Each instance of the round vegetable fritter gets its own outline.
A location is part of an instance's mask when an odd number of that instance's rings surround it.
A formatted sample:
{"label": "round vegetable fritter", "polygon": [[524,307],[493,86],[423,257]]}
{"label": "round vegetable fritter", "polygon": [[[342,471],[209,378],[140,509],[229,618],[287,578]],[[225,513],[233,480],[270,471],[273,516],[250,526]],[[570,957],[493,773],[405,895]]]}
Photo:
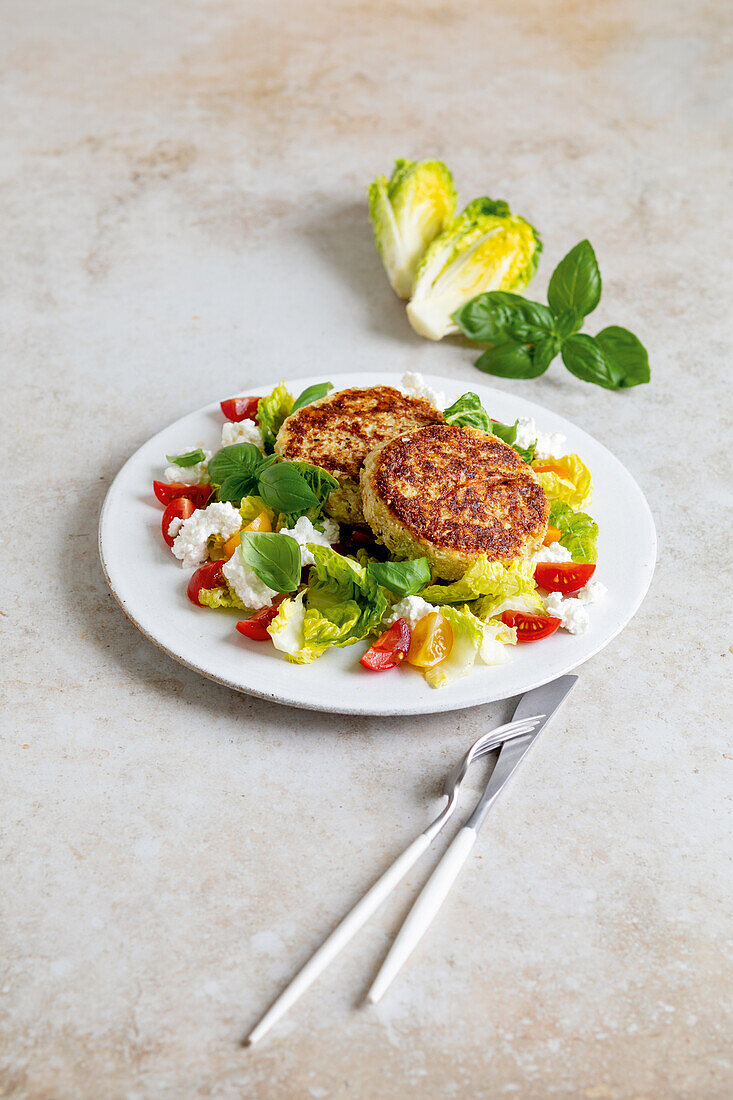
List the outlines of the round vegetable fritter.
{"label": "round vegetable fritter", "polygon": [[532,470],[510,446],[496,436],[471,428],[439,423],[405,434],[374,449],[365,461],[361,475],[362,504],[366,519],[377,536],[394,553],[406,559],[426,555],[436,576],[450,581],[461,576],[472,563],[483,555],[491,561],[507,562],[530,555],[541,546],[547,529],[549,503]]}
{"label": "round vegetable fritter", "polygon": [[359,475],[364,460],[369,452],[381,444],[415,428],[443,421],[442,414],[429,402],[421,398],[409,397],[392,387],[382,385],[362,389],[356,388],[339,391],[313,402],[286,418],[277,436],[275,451],[292,461],[305,461],[322,467],[339,480],[341,486],[330,495],[325,511],[341,522],[364,523],[359,486]]}

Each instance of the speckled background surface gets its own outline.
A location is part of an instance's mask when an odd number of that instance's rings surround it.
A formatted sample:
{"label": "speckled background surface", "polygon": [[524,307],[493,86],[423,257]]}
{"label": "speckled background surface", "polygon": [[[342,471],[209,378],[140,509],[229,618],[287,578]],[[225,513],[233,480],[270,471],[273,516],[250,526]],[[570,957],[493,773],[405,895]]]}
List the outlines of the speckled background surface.
{"label": "speckled background surface", "polygon": [[[8,507],[2,527],[2,939],[0,1096],[38,1100],[475,1098],[619,1100],[726,1100],[732,1095],[731,746],[726,737],[731,630],[727,540],[721,536],[730,288],[729,26],[724,2],[330,3],[132,0],[124,4],[5,0],[0,55],[3,113],[0,141],[2,403]],[[647,493],[659,527],[659,566],[649,597],[628,630],[584,668],[575,694],[502,800],[442,914],[381,1007],[357,1006],[428,865],[420,864],[376,920],[261,1047],[242,1051],[239,1039],[338,918],[432,815],[442,774],[484,726],[509,714],[509,704],[423,719],[362,721],[275,708],[207,683],[163,656],[128,624],[106,590],[96,556],[96,522],[106,487],[124,460],[146,437],[186,411],[260,380],[379,365],[474,378],[468,349],[418,340],[382,276],[365,217],[364,185],[396,156],[432,154],[449,161],[464,197],[502,195],[542,229],[546,249],[536,294],[565,250],[587,234],[600,255],[605,294],[592,328],[619,322],[637,331],[652,351],[653,385],[617,396],[575,381],[557,364],[537,383],[501,383],[575,419],[620,455]]]}

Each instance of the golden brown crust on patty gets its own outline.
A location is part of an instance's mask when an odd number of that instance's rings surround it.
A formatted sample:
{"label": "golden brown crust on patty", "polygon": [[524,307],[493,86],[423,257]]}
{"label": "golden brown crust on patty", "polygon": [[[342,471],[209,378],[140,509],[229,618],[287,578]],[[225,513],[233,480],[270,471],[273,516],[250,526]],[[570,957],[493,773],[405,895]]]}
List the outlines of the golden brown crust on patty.
{"label": "golden brown crust on patty", "polygon": [[534,474],[510,446],[494,436],[478,430],[443,423],[431,425],[388,442],[368,457],[362,476],[362,495],[366,518],[380,538],[394,551],[412,556],[425,552],[439,576],[450,578],[461,575],[472,561],[484,554],[489,560],[506,562],[531,553],[541,545],[547,528],[549,504]]}
{"label": "golden brown crust on patty", "polygon": [[417,427],[442,421],[442,414],[426,400],[407,396],[390,386],[376,386],[362,389],[347,389],[327,396],[304,407],[286,419],[278,434],[275,449],[286,458],[295,461],[306,461],[320,466],[340,479],[358,480],[360,469],[367,454],[382,443]]}

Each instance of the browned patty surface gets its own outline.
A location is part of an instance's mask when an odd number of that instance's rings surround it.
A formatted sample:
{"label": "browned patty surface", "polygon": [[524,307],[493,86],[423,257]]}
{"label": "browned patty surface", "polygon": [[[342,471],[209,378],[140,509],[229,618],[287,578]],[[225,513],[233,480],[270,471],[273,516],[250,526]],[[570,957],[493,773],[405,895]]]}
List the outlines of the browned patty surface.
{"label": "browned patty surface", "polygon": [[347,477],[357,480],[364,459],[371,450],[383,443],[417,427],[443,421],[442,414],[426,400],[405,395],[395,388],[381,385],[362,389],[352,388],[329,395],[304,407],[286,419],[278,435],[277,449],[286,459],[309,462],[318,465],[340,478]]}
{"label": "browned patty surface", "polygon": [[426,427],[395,440],[382,450],[375,480],[377,492],[394,516],[416,537],[428,540],[437,549],[486,554],[490,561],[518,557],[544,535],[549,512],[549,504],[532,471],[509,445],[498,438],[475,429],[441,423]]}

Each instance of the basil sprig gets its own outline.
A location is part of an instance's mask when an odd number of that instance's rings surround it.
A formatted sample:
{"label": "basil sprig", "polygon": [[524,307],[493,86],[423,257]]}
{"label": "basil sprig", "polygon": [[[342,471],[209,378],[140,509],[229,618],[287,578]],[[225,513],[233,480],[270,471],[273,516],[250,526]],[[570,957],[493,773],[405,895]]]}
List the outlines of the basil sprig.
{"label": "basil sprig", "polygon": [[277,592],[291,592],[297,590],[301,577],[301,556],[300,547],[296,540],[287,535],[275,533],[251,532],[242,532],[239,552],[243,560],[267,586]]}
{"label": "basil sprig", "polygon": [[594,336],[579,333],[585,317],[597,307],[601,296],[601,276],[594,251],[588,240],[582,240],[563,258],[553,273],[548,288],[548,305],[527,300],[520,295],[499,291],[485,292],[468,302],[452,315],[464,336],[475,342],[490,345],[474,364],[479,369],[495,376],[522,379],[539,377],[560,352],[566,368],[580,379],[611,389],[627,388],[650,381],[650,372],[647,351],[637,337],[624,327],[610,326]]}
{"label": "basil sprig", "polygon": [[482,405],[479,396],[472,392],[467,392],[459,397],[451,406],[444,411],[444,419],[449,423],[472,427],[495,435],[511,446],[528,465],[532,461],[536,447],[536,441],[528,448],[523,448],[516,445],[517,421],[511,426],[498,421],[492,420]]}
{"label": "basil sprig", "polygon": [[205,453],[200,447],[191,451],[178,455],[166,455],[166,459],[170,462],[183,468],[191,467],[205,460]]}
{"label": "basil sprig", "polygon": [[382,562],[372,562],[368,564],[367,571],[378,583],[392,592],[402,597],[417,594],[431,581],[431,572],[427,557],[422,557],[414,560],[394,562],[390,561]]}
{"label": "basil sprig", "polygon": [[312,464],[286,461],[274,454],[265,456],[253,443],[238,443],[221,448],[208,462],[209,475],[216,489],[217,499],[239,506],[244,496],[259,495],[267,506],[284,515],[285,526],[290,526],[302,515],[307,513],[313,520],[320,514],[327,498],[338,485],[337,480],[326,471]]}

